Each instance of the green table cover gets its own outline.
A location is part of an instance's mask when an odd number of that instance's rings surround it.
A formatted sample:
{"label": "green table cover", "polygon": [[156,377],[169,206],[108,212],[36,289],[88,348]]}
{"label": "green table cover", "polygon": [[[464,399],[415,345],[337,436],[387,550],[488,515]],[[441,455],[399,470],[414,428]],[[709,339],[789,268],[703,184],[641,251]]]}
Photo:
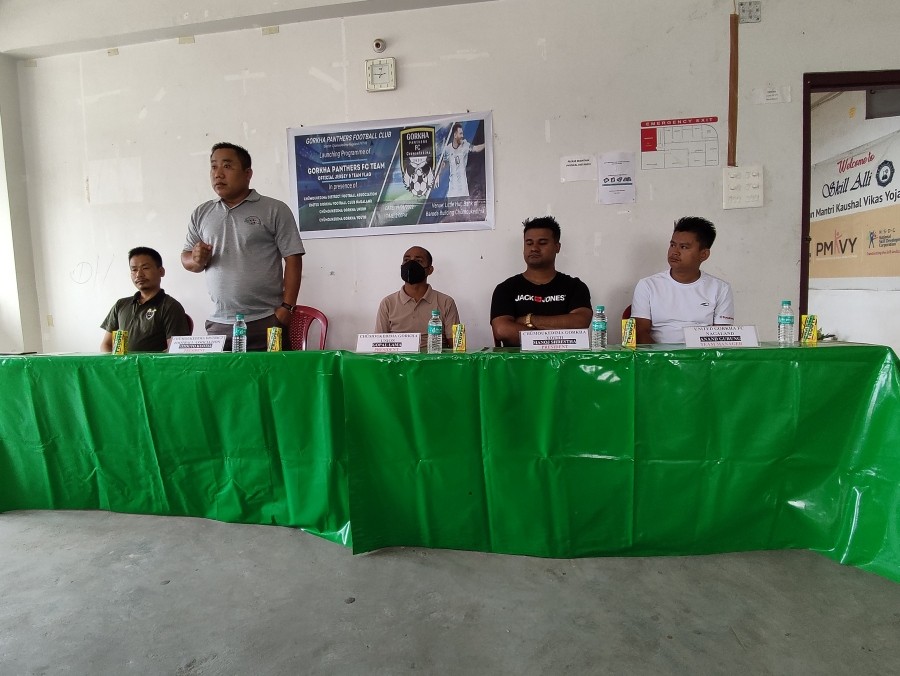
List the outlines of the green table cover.
{"label": "green table cover", "polygon": [[862,344],[813,347],[712,350],[650,349],[557,353],[490,352],[434,355],[362,355],[345,352],[255,354],[0,357],[0,509],[104,509],[123,512],[201,516],[225,521],[295,526],[363,552],[397,544],[559,557],[606,555],[688,554],[804,547],[900,581],[900,383],[897,358],[889,348]]}
{"label": "green table cover", "polygon": [[119,512],[206,517],[222,521],[297,526],[335,541],[349,543],[349,521],[340,352],[177,355],[158,354],[20,357],[0,359],[0,511],[19,509],[101,509]]}

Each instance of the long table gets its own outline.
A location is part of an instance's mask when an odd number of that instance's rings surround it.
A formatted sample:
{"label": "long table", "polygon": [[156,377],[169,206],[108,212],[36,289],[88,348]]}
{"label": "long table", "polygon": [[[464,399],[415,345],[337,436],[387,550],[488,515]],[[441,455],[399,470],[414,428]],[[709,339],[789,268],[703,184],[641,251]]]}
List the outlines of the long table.
{"label": "long table", "polygon": [[488,352],[434,355],[365,355],[333,351],[267,354],[35,356],[0,357],[0,509],[104,509],[118,512],[200,516],[224,521],[295,526],[362,552],[398,544],[556,557],[706,553],[760,549],[808,548],[900,581],[900,380],[896,355],[887,347],[841,344],[832,346],[720,350],[650,349],[555,353]]}

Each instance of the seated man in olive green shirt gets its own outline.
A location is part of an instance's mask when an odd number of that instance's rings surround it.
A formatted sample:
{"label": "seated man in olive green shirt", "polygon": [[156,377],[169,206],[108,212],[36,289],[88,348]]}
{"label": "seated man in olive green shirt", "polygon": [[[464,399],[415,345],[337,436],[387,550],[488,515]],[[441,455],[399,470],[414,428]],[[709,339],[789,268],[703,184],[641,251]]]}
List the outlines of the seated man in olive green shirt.
{"label": "seated man in olive green shirt", "polygon": [[128,330],[128,352],[163,352],[167,350],[173,336],[190,335],[189,320],[181,304],[160,289],[160,282],[165,273],[160,254],[156,250],[146,247],[137,247],[128,253],[132,282],[138,290],[135,294],[117,301],[101,325],[105,331],[101,344],[101,352],[112,352],[112,332],[118,330]]}

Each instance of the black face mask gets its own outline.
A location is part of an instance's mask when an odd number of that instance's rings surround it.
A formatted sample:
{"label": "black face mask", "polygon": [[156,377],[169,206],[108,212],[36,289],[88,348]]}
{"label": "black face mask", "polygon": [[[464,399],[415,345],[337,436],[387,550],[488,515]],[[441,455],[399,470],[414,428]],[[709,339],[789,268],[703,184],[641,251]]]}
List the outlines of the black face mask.
{"label": "black face mask", "polygon": [[427,277],[427,270],[414,260],[410,260],[402,264],[400,268],[401,277],[403,281],[412,284],[417,284],[423,282]]}

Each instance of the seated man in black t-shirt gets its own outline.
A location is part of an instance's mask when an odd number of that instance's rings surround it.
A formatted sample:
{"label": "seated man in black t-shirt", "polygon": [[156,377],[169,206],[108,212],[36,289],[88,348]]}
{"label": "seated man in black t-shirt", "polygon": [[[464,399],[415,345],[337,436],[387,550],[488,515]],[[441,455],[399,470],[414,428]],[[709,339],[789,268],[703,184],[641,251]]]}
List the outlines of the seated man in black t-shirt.
{"label": "seated man in black t-shirt", "polygon": [[520,331],[527,330],[588,328],[592,317],[589,289],[580,279],[555,271],[555,259],[560,249],[560,226],[552,216],[527,219],[523,224],[525,271],[502,282],[494,290],[491,306],[491,324],[495,340],[506,346],[520,346]]}
{"label": "seated man in black t-shirt", "polygon": [[132,281],[138,290],[134,295],[118,300],[114,305],[101,325],[105,332],[101,344],[101,352],[111,352],[113,347],[112,332],[118,330],[128,330],[128,352],[163,352],[167,350],[173,336],[190,335],[189,322],[183,306],[160,288],[161,279],[165,274],[160,253],[148,247],[138,247],[131,250],[128,255]]}

